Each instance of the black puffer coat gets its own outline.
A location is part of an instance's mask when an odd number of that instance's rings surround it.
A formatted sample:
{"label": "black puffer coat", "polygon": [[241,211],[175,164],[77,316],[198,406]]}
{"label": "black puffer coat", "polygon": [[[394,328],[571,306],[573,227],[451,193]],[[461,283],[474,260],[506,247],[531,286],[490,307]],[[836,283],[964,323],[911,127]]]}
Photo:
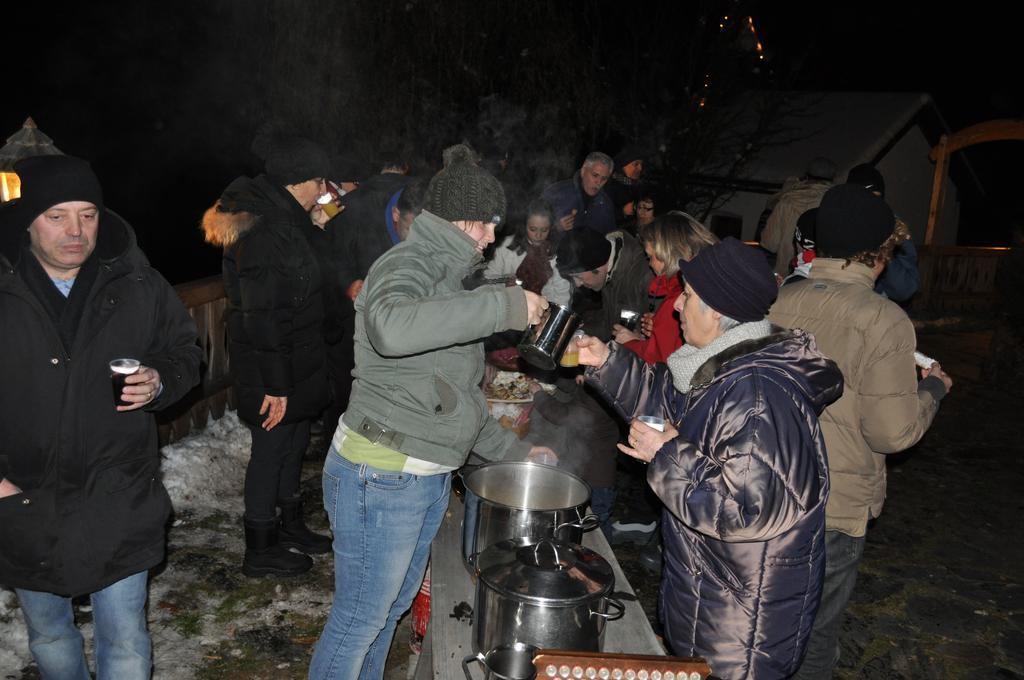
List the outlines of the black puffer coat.
{"label": "black puffer coat", "polygon": [[623,415],[665,413],[680,433],[660,450],[649,466],[648,481],[665,506],[663,533],[665,567],[660,595],[665,632],[675,654],[706,656],[716,676],[724,678],[785,678],[799,667],[820,599],[824,570],[824,514],[829,486],[825,447],[817,416],[842,394],[843,378],[835,363],[820,354],[808,333],[776,329],[770,336],[740,343],[710,358],[692,377],[693,388],[686,394],[674,390],[668,366],[646,364],[633,353],[617,346],[601,370],[588,369],[588,378]]}
{"label": "black puffer coat", "polygon": [[254,179],[242,176],[230,184],[217,203],[202,218],[207,241],[224,247],[223,277],[229,305],[228,326],[232,374],[237,397],[239,417],[249,424],[259,425],[264,418],[258,414],[265,395],[289,397],[283,423],[297,422],[319,416],[327,402],[326,358],[323,331],[322,273],[310,241],[318,236],[306,210],[282,187],[276,186],[261,175]]}
{"label": "black puffer coat", "polygon": [[[195,325],[171,287],[137,248],[133,231],[121,218],[107,210],[101,216],[96,251],[99,266],[72,346],[66,351],[55,324],[16,270],[24,265],[19,234],[5,234],[9,241],[0,245],[0,358],[3,378],[0,382],[0,473],[24,491],[0,500],[0,584],[66,595],[91,593],[163,561],[165,546],[164,528],[170,509],[170,501],[160,481],[156,423],[152,412],[173,404],[198,383],[200,357]],[[107,362],[116,357],[134,357],[159,372],[164,387],[159,397],[142,410],[116,412]]]}
{"label": "black puffer coat", "polygon": [[346,195],[340,200],[345,209],[327,224],[326,229],[331,239],[334,255],[339,265],[335,280],[343,293],[354,280],[365,279],[370,268],[377,259],[395,245],[386,229],[385,210],[391,198],[413,180],[410,176],[394,173],[382,173],[371,177],[361,184],[358,189]]}

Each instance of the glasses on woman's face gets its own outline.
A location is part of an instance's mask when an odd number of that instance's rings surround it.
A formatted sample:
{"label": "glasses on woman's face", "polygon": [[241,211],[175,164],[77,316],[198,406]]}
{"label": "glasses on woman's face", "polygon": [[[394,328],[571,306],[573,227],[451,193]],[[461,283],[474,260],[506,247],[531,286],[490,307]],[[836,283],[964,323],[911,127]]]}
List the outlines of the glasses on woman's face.
{"label": "glasses on woman's face", "polygon": [[654,207],[653,208],[653,204],[640,204],[637,206],[637,210],[648,211],[653,211]]}

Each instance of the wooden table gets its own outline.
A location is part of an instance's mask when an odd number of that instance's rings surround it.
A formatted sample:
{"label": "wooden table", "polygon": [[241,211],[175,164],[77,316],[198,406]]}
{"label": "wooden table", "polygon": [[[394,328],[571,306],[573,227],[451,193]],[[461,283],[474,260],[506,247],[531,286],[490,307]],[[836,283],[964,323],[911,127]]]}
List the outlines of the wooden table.
{"label": "wooden table", "polygon": [[[461,662],[465,656],[472,654],[472,622],[469,616],[455,617],[455,610],[474,606],[474,583],[462,559],[462,529],[463,507],[461,500],[453,493],[448,510],[432,546],[431,557],[431,618],[414,677],[418,680],[430,679],[457,680],[464,677]],[[602,532],[594,529],[584,534],[583,545],[599,553],[611,564],[615,578],[614,591],[626,608],[623,618],[606,624],[604,635],[604,652],[662,655],[666,652],[650,626],[646,616]],[[476,677],[482,675],[477,666]]]}

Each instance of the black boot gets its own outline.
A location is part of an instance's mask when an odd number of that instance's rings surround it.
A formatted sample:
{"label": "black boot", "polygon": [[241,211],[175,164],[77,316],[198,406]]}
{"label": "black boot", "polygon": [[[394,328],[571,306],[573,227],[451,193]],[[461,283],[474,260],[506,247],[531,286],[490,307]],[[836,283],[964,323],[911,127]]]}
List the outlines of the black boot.
{"label": "black boot", "polygon": [[274,519],[260,522],[245,520],[245,535],[246,547],[242,570],[245,575],[253,577],[269,575],[288,576],[304,574],[311,569],[313,562],[309,556],[292,552],[280,544],[277,523]]}
{"label": "black boot", "polygon": [[307,528],[302,516],[302,503],[299,497],[278,501],[281,510],[279,536],[281,545],[287,548],[294,548],[308,554],[324,554],[332,551],[332,537],[318,534]]}
{"label": "black boot", "polygon": [[661,573],[663,561],[663,551],[660,530],[656,530],[653,537],[648,543],[639,553],[638,560],[642,567],[651,573],[657,575]]}

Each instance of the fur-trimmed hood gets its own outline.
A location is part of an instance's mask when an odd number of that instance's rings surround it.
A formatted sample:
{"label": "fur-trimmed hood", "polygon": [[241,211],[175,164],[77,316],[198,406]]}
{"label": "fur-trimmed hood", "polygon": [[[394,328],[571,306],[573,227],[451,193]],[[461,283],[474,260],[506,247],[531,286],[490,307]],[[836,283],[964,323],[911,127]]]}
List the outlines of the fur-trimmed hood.
{"label": "fur-trimmed hood", "polygon": [[206,210],[201,221],[201,226],[206,242],[216,246],[227,247],[237,242],[240,237],[258,223],[261,218],[280,211],[286,215],[302,209],[287,190],[269,181],[264,174],[254,178],[242,176],[231,182],[213,206]]}
{"label": "fur-trimmed hood", "polygon": [[787,329],[772,325],[771,334],[761,338],[743,341],[714,355],[698,368],[691,381],[695,389],[702,389],[730,374],[753,367],[786,375],[814,407],[818,416],[830,404],[839,399],[844,387],[843,377],[835,362],[821,354],[812,335],[800,329]]}
{"label": "fur-trimmed hood", "polygon": [[260,216],[247,212],[232,213],[224,211],[221,201],[219,199],[215,204],[206,210],[201,221],[201,227],[204,233],[205,241],[215,246],[226,247],[235,243],[241,235],[250,229],[257,221]]}

